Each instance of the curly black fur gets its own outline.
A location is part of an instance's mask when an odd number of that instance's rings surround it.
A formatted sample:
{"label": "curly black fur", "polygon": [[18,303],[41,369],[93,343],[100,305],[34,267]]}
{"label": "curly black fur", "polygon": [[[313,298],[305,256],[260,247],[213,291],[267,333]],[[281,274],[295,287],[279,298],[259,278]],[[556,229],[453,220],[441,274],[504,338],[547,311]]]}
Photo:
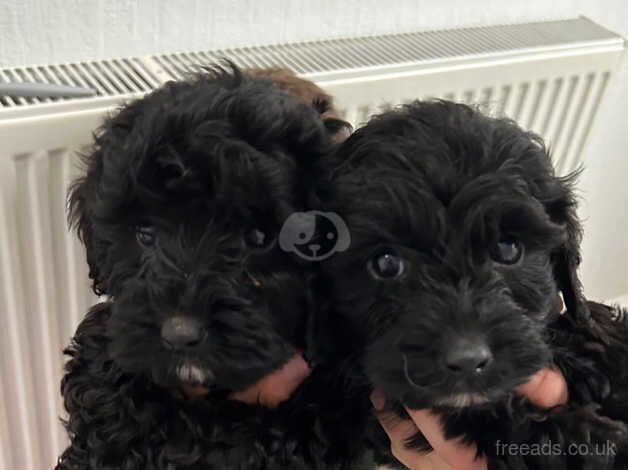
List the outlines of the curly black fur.
{"label": "curly black fur", "polygon": [[[304,349],[310,306],[308,271],[277,246],[276,237],[286,216],[305,207],[301,189],[313,163],[330,149],[330,136],[315,108],[278,89],[269,79],[246,76],[236,69],[216,68],[187,81],[169,84],[151,94],[120,109],[97,133],[92,151],[85,157],[86,174],[72,185],[69,199],[71,220],[85,244],[94,292],[107,295],[109,300],[92,308],[80,325],[72,343],[62,387],[71,444],[59,459],[57,470],[298,469],[349,468],[363,453],[359,438],[346,440],[361,433],[367,400],[353,400],[340,392],[341,383],[335,371],[319,366],[292,397],[273,411],[226,399],[231,392],[244,389],[291,358],[297,348]],[[160,330],[162,323],[174,315],[183,315],[200,323],[205,335],[195,346],[176,351],[162,341]],[[185,399],[179,391],[181,384],[206,387],[210,394],[200,399]]]}
{"label": "curly black fur", "polygon": [[[628,329],[612,321],[607,307],[585,302],[578,279],[580,231],[572,185],[573,177],[556,177],[542,140],[507,120],[490,118],[467,106],[444,101],[416,102],[374,118],[320,165],[328,174],[316,193],[324,209],[338,213],[348,225],[352,242],[350,249],[323,262],[332,293],[336,329],[343,331],[362,376],[399,404],[414,408],[434,408],[444,423],[446,435],[477,444],[478,452],[489,457],[491,469],[595,469],[628,468]],[[568,406],[543,412],[510,392],[541,367],[556,364],[568,380],[570,398]],[[468,373],[452,367],[444,356],[460,340],[484,344],[493,356]],[[586,444],[593,455],[524,455],[505,450],[497,444],[554,444],[569,454],[569,443]],[[494,254],[500,249],[524,251],[519,260],[509,264]],[[416,436],[408,445],[429,448],[422,436]],[[567,312],[560,316],[559,291],[564,296]],[[601,446],[608,441],[617,446],[605,451]],[[382,276],[381,265],[389,271]]]}

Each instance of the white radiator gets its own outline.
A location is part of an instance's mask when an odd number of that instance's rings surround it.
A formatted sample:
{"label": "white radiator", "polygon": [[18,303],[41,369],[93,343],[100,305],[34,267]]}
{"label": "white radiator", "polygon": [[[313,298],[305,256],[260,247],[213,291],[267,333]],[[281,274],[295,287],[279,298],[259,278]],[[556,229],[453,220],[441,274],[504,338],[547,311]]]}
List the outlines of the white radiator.
{"label": "white radiator", "polygon": [[76,99],[0,98],[0,470],[50,470],[66,440],[58,419],[62,414],[59,384],[63,363],[61,352],[86,309],[97,299],[89,291],[83,249],[65,227],[65,190],[76,173],[76,151],[86,144],[104,114],[122,101],[137,97],[166,81],[226,56],[242,67],[285,66],[317,82],[334,96],[347,119],[358,126],[372,113],[418,97],[440,97],[480,104],[495,114],[509,116],[543,135],[551,144],[557,169],[563,173],[580,166],[582,150],[600,102],[624,48],[624,39],[584,18],[552,22],[460,29],[203,52],[186,52],[146,57],[44,66],[33,66],[0,70],[0,82],[42,81],[97,89],[97,97]]}

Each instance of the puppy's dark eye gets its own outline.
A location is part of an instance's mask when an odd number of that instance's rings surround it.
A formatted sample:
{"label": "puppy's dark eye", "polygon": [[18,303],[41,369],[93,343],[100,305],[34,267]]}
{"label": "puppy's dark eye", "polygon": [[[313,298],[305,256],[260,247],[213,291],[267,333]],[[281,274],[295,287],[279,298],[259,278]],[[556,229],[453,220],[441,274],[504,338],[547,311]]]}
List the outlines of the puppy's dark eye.
{"label": "puppy's dark eye", "polygon": [[491,251],[492,258],[497,262],[503,264],[515,264],[520,260],[523,254],[523,246],[520,241],[513,237],[505,237],[498,241]]}
{"label": "puppy's dark eye", "polygon": [[258,229],[252,229],[245,233],[244,239],[248,246],[255,248],[263,248],[267,246],[270,241],[270,237],[264,232]]}
{"label": "puppy's dark eye", "polygon": [[376,255],[369,263],[369,268],[371,272],[376,278],[389,279],[395,278],[401,276],[405,270],[405,262],[402,258],[391,252],[386,252]]}
{"label": "puppy's dark eye", "polygon": [[148,247],[153,246],[156,240],[156,235],[154,226],[146,224],[136,226],[136,238],[138,242],[141,246]]}

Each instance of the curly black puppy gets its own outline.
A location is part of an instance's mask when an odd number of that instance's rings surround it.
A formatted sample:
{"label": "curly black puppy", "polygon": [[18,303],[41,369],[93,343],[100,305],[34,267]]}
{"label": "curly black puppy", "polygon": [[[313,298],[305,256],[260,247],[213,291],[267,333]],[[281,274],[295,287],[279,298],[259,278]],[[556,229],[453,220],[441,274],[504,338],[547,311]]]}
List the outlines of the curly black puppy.
{"label": "curly black puppy", "polygon": [[[351,248],[322,262],[331,284],[336,329],[343,332],[342,343],[353,345],[353,354],[363,375],[397,403],[413,408],[433,408],[441,416],[447,437],[459,437],[478,446],[478,453],[488,456],[491,468],[595,469],[628,468],[628,331],[612,321],[606,306],[585,302],[577,276],[581,230],[577,219],[572,177],[556,177],[542,140],[509,121],[487,117],[469,107],[444,101],[416,102],[374,118],[345,142],[322,166],[327,175],[318,192],[322,207],[343,217],[351,232]],[[511,394],[511,390],[539,369],[552,364],[561,369],[569,385],[570,401],[566,407],[543,412]],[[423,449],[430,447],[420,435],[407,444]],[[561,315],[563,293],[567,313]],[[570,447],[570,443],[585,444],[579,448]]]}
{"label": "curly black puppy", "polygon": [[[62,385],[71,443],[58,462],[58,470],[297,469],[346,469],[362,457],[360,439],[346,440],[347,435],[360,436],[365,401],[347,401],[336,387],[335,371],[319,366],[291,398],[273,410],[229,400],[231,393],[245,389],[295,356],[297,350],[307,348],[308,315],[312,311],[307,270],[279,247],[276,240],[284,219],[305,206],[301,188],[312,164],[330,149],[331,137],[316,109],[299,98],[281,91],[271,80],[217,67],[192,79],[170,84],[124,107],[103,125],[86,160],[87,173],[74,184],[69,195],[70,217],[85,245],[94,290],[110,299],[94,307],[80,325],[67,353],[71,356]],[[180,391],[201,387],[208,394],[190,400]]]}

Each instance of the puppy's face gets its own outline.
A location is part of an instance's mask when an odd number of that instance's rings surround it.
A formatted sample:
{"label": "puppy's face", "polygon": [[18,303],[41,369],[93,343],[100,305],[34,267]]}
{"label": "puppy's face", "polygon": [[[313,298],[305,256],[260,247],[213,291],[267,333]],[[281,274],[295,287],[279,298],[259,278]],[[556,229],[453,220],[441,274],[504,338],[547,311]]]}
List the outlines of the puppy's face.
{"label": "puppy's face", "polygon": [[351,233],[352,247],[325,262],[325,271],[332,280],[339,320],[347,323],[362,366],[371,381],[388,395],[412,407],[480,405],[502,397],[551,360],[546,328],[549,318],[560,310],[559,291],[564,290],[570,307],[579,300],[566,261],[577,255],[570,251],[577,243],[577,223],[573,215],[573,199],[566,182],[554,177],[548,157],[540,142],[511,123],[487,118],[462,105],[438,102],[414,104],[376,118],[350,138],[333,158],[326,195],[327,207],[345,219]]}
{"label": "puppy's face", "polygon": [[314,109],[281,92],[269,81],[218,70],[189,82],[172,84],[128,106],[107,122],[87,160],[88,172],[72,189],[70,200],[73,218],[85,243],[95,289],[112,297],[112,315],[108,325],[112,356],[124,370],[147,375],[162,386],[203,385],[218,393],[242,389],[285,362],[299,345],[305,318],[305,276],[288,253],[280,250],[276,238],[286,217],[303,206],[296,193],[299,184],[297,166],[317,157],[327,144],[326,132]]}

